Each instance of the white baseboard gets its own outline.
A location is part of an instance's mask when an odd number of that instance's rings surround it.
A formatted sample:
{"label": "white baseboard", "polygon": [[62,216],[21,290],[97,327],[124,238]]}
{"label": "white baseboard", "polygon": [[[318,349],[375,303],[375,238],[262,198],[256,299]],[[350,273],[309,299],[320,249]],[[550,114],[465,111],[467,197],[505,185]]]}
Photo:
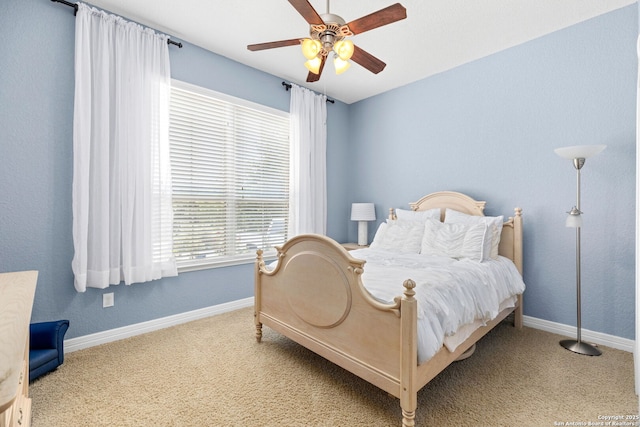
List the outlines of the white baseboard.
{"label": "white baseboard", "polygon": [[64,340],[64,351],[67,353],[99,345],[165,328],[227,312],[247,307],[253,306],[254,302],[254,297],[244,299],[230,302],[161,318],[153,320],[130,325],[105,331]]}
{"label": "white baseboard", "polygon": [[[64,349],[67,353],[126,338],[177,325],[191,321],[251,306],[254,304],[254,297],[208,307],[136,324],[92,334],[69,339],[64,341]],[[582,339],[588,342],[634,353],[635,341],[597,332],[582,329]],[[565,325],[528,316],[523,316],[523,322],[525,326],[569,337],[575,337],[577,332],[576,327]]]}
{"label": "white baseboard", "polygon": [[[635,341],[630,339],[623,338],[602,333],[592,331],[582,328],[581,333],[582,341],[595,344],[609,347],[633,353],[635,348]],[[523,316],[523,323],[525,326],[561,335],[575,339],[577,335],[577,327],[557,323],[528,316]]]}

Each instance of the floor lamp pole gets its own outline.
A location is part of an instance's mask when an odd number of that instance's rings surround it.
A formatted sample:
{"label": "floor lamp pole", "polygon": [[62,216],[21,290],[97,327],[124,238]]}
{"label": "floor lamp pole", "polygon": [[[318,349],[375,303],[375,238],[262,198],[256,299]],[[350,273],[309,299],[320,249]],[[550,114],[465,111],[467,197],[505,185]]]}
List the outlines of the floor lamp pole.
{"label": "floor lamp pole", "polygon": [[576,290],[577,312],[577,343],[582,343],[581,336],[581,228],[577,226],[576,231]]}
{"label": "floor lamp pole", "polygon": [[594,356],[598,356],[602,354],[600,350],[590,344],[582,342],[581,335],[581,228],[580,193],[580,172],[586,158],[574,158],[573,160],[577,175],[577,182],[576,207],[568,214],[575,217],[576,221],[572,224],[576,229],[576,289],[577,311],[577,340],[564,340],[560,341],[560,345],[566,349],[579,354]]}

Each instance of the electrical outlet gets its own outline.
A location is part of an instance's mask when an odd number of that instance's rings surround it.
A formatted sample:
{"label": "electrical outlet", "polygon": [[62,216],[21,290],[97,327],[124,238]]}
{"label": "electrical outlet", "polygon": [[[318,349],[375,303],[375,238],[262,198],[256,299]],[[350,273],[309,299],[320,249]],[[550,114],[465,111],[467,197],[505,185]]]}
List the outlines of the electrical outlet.
{"label": "electrical outlet", "polygon": [[103,308],[110,307],[114,306],[114,294],[112,291],[111,293],[107,293],[103,294]]}

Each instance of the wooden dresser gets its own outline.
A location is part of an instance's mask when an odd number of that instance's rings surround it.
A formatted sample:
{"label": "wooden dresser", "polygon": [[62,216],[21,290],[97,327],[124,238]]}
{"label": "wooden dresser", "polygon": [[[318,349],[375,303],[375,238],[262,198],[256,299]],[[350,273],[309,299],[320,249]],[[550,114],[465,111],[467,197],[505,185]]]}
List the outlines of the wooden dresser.
{"label": "wooden dresser", "polygon": [[26,272],[0,273],[0,427],[29,427],[31,422],[31,400],[28,396],[29,374],[29,332],[31,315],[38,273],[34,271],[24,271]]}

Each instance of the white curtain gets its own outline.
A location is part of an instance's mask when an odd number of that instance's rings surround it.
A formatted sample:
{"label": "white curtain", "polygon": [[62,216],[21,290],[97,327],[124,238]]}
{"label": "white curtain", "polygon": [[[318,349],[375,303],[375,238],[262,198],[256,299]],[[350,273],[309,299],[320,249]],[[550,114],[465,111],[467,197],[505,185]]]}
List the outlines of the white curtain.
{"label": "white curtain", "polygon": [[73,237],[75,253],[72,262],[76,290],[83,293],[87,287],[106,288],[111,284],[144,282],[178,274],[172,254],[172,217],[168,130],[170,83],[170,72],[167,37],[115,16],[80,3],[76,19],[75,70],[75,94],[73,136]]}
{"label": "white curtain", "polygon": [[309,233],[326,234],[326,220],[327,216],[326,201],[326,96],[317,94],[307,89],[292,84],[290,107],[290,142],[291,146],[290,159],[290,199],[288,236],[292,237],[299,234]]}

